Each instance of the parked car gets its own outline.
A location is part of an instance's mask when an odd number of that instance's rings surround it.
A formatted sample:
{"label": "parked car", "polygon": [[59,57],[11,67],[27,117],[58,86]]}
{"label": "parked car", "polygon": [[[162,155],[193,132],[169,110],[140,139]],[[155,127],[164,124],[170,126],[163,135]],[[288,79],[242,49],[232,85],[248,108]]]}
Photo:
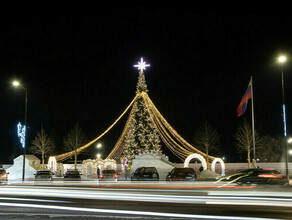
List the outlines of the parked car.
{"label": "parked car", "polygon": [[170,172],[169,172],[166,178],[166,181],[194,181],[198,178],[197,177],[196,173],[193,168],[175,168]]}
{"label": "parked car", "polygon": [[77,170],[68,170],[64,175],[64,180],[67,181],[76,181],[81,180],[81,175],[79,171]]}
{"label": "parked car", "polygon": [[256,168],[254,169],[250,169],[240,172],[240,175],[237,175],[235,182],[240,185],[243,184],[279,184],[283,185],[287,183],[288,181],[287,176],[282,174],[278,171],[273,169],[266,169]]}
{"label": "parked car", "polygon": [[132,174],[131,179],[132,181],[145,180],[151,180],[158,181],[159,179],[159,175],[157,169],[154,167],[139,167],[141,168],[137,168],[135,172]]}
{"label": "parked car", "polygon": [[36,174],[35,175],[35,181],[44,181],[49,180],[50,182],[53,178],[53,176],[50,170],[38,170]]}
{"label": "parked car", "polygon": [[105,169],[104,171],[103,169],[99,177],[99,180],[104,181],[116,181],[118,180],[118,176],[119,176],[117,172],[115,170],[111,169]]}
{"label": "parked car", "polygon": [[0,168],[0,182],[3,183],[3,182],[6,183],[7,182],[8,174],[10,173],[6,173],[6,170],[4,168]]}

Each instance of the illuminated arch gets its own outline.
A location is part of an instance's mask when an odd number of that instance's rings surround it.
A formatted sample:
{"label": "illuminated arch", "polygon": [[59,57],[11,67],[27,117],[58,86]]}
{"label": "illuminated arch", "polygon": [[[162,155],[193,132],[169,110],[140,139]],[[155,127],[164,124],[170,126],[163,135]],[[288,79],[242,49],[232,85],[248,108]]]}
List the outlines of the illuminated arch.
{"label": "illuminated arch", "polygon": [[192,154],[187,157],[184,163],[184,167],[188,167],[190,161],[195,158],[200,160],[202,164],[203,168],[203,170],[206,170],[207,168],[207,164],[205,158],[199,154],[195,154],[197,153],[193,154]]}
{"label": "illuminated arch", "polygon": [[222,171],[221,176],[225,176],[225,166],[224,161],[220,158],[215,158],[212,163],[211,167],[213,172],[215,172],[215,166],[218,161],[221,165],[221,167]]}
{"label": "illuminated arch", "polygon": [[56,158],[54,156],[50,156],[52,157],[49,157],[48,166],[48,168],[54,172],[57,170],[57,165]]}

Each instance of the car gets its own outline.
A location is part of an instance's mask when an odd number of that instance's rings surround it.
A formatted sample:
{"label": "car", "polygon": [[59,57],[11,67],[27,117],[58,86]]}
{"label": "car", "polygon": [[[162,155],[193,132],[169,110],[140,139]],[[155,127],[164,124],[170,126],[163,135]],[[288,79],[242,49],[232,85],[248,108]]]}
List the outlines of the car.
{"label": "car", "polygon": [[117,181],[119,176],[117,172],[113,169],[104,169],[106,170],[102,170],[101,174],[99,176],[99,180],[102,181]]}
{"label": "car", "polygon": [[64,175],[64,180],[67,181],[76,181],[81,180],[81,175],[79,171],[77,170],[68,170]]}
{"label": "car", "polygon": [[4,168],[0,168],[0,182],[2,183],[6,183],[8,179],[8,174],[10,173],[6,173],[6,170]]}
{"label": "car", "polygon": [[36,174],[35,175],[35,181],[44,181],[49,180],[50,182],[53,178],[52,172],[49,170],[38,170]]}
{"label": "car", "polygon": [[254,168],[256,169],[250,169],[242,171],[240,175],[238,175],[235,181],[233,181],[240,185],[245,184],[277,184],[284,185],[289,182],[287,176],[282,174],[278,171],[274,169],[273,169]]}
{"label": "car", "polygon": [[154,167],[139,167],[141,168],[137,168],[136,171],[132,174],[131,179],[133,181],[146,180],[150,180],[159,181],[159,175],[157,169]]}
{"label": "car", "polygon": [[173,168],[171,172],[169,172],[166,178],[166,181],[194,181],[198,178],[197,177],[196,173],[193,168]]}
{"label": "car", "polygon": [[245,169],[247,170],[243,170],[237,173],[232,174],[224,177],[221,177],[215,178],[219,181],[221,181],[226,182],[224,181],[230,182],[234,182],[238,179],[239,179],[243,176],[249,175],[254,169]]}

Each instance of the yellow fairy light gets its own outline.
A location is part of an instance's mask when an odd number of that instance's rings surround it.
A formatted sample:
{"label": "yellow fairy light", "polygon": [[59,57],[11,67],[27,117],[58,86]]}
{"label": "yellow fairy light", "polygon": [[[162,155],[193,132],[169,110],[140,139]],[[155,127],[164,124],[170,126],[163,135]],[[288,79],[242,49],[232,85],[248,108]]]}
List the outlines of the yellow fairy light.
{"label": "yellow fairy light", "polygon": [[[77,153],[79,153],[84,150],[97,141],[103,136],[119,121],[132,105],[135,101],[137,97],[137,94],[132,101],[127,107],[124,111],[116,120],[113,124],[109,127],[99,136],[95,139],[83,146],[77,149]],[[55,156],[57,162],[62,161],[67,159],[71,157],[75,154],[75,152],[74,150],[60,155]]]}

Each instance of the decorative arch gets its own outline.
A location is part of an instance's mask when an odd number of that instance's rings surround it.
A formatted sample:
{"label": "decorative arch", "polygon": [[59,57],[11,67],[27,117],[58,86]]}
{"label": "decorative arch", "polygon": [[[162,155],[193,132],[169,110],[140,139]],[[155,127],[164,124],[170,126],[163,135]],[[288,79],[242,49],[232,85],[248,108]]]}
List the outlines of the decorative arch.
{"label": "decorative arch", "polygon": [[86,168],[86,172],[87,176],[89,176],[93,175],[93,169],[91,164],[89,164]]}
{"label": "decorative arch", "polygon": [[184,167],[188,167],[190,161],[195,158],[200,160],[202,164],[203,168],[203,170],[206,170],[207,168],[207,164],[205,158],[199,154],[195,154],[197,153],[193,154],[192,154],[188,156],[185,160],[184,165]]}
{"label": "decorative arch", "polygon": [[211,167],[213,172],[215,172],[215,166],[218,161],[221,165],[222,173],[221,171],[221,176],[225,176],[225,165],[224,161],[220,158],[215,158],[212,163]]}
{"label": "decorative arch", "polygon": [[54,172],[56,172],[57,168],[57,162],[55,157],[54,156],[50,156],[52,157],[49,157],[48,166],[48,168]]}

